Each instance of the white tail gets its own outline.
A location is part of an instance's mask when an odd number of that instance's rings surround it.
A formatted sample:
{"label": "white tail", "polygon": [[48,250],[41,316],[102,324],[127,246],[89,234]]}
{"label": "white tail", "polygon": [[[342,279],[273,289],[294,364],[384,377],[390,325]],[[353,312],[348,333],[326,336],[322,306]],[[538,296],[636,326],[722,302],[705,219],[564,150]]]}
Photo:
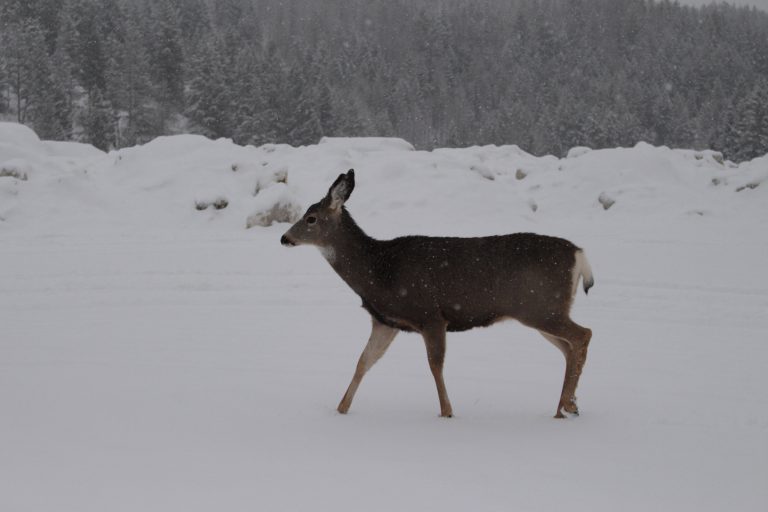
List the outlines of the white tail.
{"label": "white tail", "polygon": [[587,258],[583,251],[584,250],[577,250],[575,256],[575,263],[573,273],[573,291],[572,295],[575,296],[578,289],[579,278],[581,278],[582,283],[585,294],[588,294],[589,289],[594,285],[594,280],[591,267]]}

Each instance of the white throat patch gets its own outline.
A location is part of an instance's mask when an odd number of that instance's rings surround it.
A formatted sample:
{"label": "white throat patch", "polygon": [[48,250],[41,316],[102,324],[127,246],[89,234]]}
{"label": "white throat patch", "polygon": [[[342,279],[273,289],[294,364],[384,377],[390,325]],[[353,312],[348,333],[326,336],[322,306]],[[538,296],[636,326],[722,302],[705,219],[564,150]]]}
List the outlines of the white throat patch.
{"label": "white throat patch", "polygon": [[335,261],[336,255],[335,251],[332,247],[328,246],[322,247],[319,246],[318,248],[321,253],[326,260],[331,264]]}

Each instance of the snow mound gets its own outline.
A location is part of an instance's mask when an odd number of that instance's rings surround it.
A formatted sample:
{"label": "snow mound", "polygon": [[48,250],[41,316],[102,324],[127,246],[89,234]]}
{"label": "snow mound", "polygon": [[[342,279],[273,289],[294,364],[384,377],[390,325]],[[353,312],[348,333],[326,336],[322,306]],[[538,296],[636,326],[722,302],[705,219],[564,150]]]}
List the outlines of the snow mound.
{"label": "snow mound", "polygon": [[274,183],[287,183],[288,175],[288,171],[285,167],[280,169],[269,171],[265,173],[261,173],[256,180],[256,186],[254,194],[258,194],[262,190]]}
{"label": "snow mound", "polygon": [[49,157],[56,159],[63,158],[90,159],[104,156],[103,152],[91,145],[73,142],[47,141],[41,141],[35,132],[27,126],[15,123],[0,122],[0,163],[17,158],[37,160]]}
{"label": "snow mound", "polygon": [[374,137],[360,137],[356,138],[342,137],[322,137],[318,144],[321,145],[338,149],[351,150],[363,152],[382,151],[415,151],[414,146],[405,140],[398,138]]}
{"label": "snow mound", "polygon": [[598,201],[602,206],[604,210],[610,209],[616,202],[616,201],[613,195],[606,192],[601,192],[598,197]]}
{"label": "snow mound", "polygon": [[301,216],[303,209],[285,184],[280,183],[266,189],[258,196],[255,210],[246,220],[246,228],[249,229],[256,226],[269,226],[275,223],[292,223],[297,221]]}
{"label": "snow mound", "polygon": [[0,122],[0,163],[4,162],[11,159],[32,157],[37,156],[47,156],[49,153],[34,131],[23,125],[5,122]]}
{"label": "snow mound", "polygon": [[18,158],[9,160],[0,165],[0,178],[7,177],[14,178],[23,181],[27,181],[32,169],[31,165],[26,160]]}
{"label": "snow mound", "polygon": [[588,147],[578,146],[570,149],[567,153],[566,158],[570,159],[572,158],[576,158],[585,154],[589,153],[592,149]]}
{"label": "snow mound", "polygon": [[97,148],[89,144],[73,142],[51,141],[42,141],[42,144],[51,156],[75,159],[89,159],[102,157],[106,154]]}
{"label": "snow mound", "polygon": [[486,234],[527,230],[556,232],[590,223],[622,223],[641,218],[649,225],[666,225],[673,220],[689,223],[707,219],[719,220],[768,215],[765,181],[768,177],[768,156],[735,166],[713,151],[675,150],[641,143],[634,147],[596,150],[575,147],[566,158],[536,157],[513,145],[415,151],[402,139],[376,138],[324,138],[320,144],[296,148],[287,145],[239,146],[228,139],[211,140],[199,135],[162,136],[146,144],[105,154],[83,144],[41,142],[29,128],[4,122],[0,126],[4,159],[0,160],[0,195],[4,230],[16,225],[37,224],[60,230],[96,224],[194,229],[241,229],[296,221],[307,206],[321,199],[338,174],[354,167],[358,185],[347,206],[373,236],[387,237],[416,233],[449,235]]}
{"label": "snow mound", "polygon": [[731,179],[731,183],[736,192],[742,192],[746,190],[754,190],[761,186],[764,194],[767,187],[768,189],[768,184],[760,186],[768,180],[768,155],[740,164],[739,172]]}

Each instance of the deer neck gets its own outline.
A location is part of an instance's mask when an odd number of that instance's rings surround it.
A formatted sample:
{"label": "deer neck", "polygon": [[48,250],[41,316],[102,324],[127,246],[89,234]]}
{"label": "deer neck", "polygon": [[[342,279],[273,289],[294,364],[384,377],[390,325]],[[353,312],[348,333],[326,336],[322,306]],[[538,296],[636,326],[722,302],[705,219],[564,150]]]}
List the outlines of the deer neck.
{"label": "deer neck", "polygon": [[328,245],[320,247],[320,251],[332,267],[347,284],[359,295],[364,296],[375,284],[375,278],[373,271],[377,244],[377,240],[367,235],[356,223],[345,209],[343,208],[340,228],[337,235]]}

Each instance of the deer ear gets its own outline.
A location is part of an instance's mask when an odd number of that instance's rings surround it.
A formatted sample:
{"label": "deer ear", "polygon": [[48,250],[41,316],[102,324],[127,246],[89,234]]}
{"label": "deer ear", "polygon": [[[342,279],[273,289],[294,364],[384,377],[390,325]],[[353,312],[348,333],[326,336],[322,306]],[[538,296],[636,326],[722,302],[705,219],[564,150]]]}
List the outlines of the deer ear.
{"label": "deer ear", "polygon": [[331,209],[335,210],[339,208],[344,204],[351,194],[355,185],[354,174],[354,170],[350,169],[346,174],[340,174],[328,191],[327,199],[329,200],[329,205]]}

